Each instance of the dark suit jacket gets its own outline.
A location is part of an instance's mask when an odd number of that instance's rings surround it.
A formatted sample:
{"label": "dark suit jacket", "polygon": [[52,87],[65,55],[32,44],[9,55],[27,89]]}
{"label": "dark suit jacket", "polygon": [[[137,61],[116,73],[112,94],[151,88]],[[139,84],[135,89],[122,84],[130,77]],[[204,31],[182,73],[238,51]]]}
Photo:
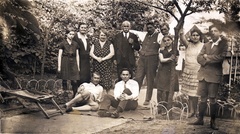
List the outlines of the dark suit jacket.
{"label": "dark suit jacket", "polygon": [[[200,69],[198,73],[198,80],[204,80],[208,82],[216,83],[220,83],[221,82],[222,72],[222,64],[224,57],[226,54],[228,45],[227,44],[227,40],[223,38],[222,38],[218,45],[213,46],[211,49],[212,43],[209,42],[205,44],[204,45],[202,49],[197,58],[198,63],[201,65]],[[204,54],[208,54],[207,58],[206,60],[203,56]]]}
{"label": "dark suit jacket", "polygon": [[[113,39],[113,42],[112,42],[114,46],[115,53],[115,57],[114,57],[117,62],[118,65],[121,62],[122,58],[128,59],[131,65],[135,65],[135,61],[134,50],[138,50],[137,51],[140,49],[140,45],[138,39],[138,38],[135,34],[131,33],[129,33],[129,36],[127,40],[123,35],[123,32],[118,33]],[[130,37],[132,40],[133,38],[133,42],[131,45],[129,42]]]}

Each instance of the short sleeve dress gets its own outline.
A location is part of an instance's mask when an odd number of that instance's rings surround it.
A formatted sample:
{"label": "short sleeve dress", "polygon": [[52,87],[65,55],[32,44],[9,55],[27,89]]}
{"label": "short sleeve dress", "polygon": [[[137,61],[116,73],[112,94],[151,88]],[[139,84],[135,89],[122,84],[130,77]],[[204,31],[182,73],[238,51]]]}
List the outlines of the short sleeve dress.
{"label": "short sleeve dress", "polygon": [[60,43],[59,48],[63,50],[61,63],[61,67],[60,78],[64,80],[78,80],[80,79],[79,72],[77,66],[76,55],[76,51],[78,48],[78,46],[76,42],[72,41],[72,43],[70,44],[66,41],[68,40],[64,40],[64,41]]}
{"label": "short sleeve dress", "polygon": [[[94,59],[93,62],[93,71],[99,72],[101,76],[101,80],[100,85],[102,85],[104,89],[109,90],[112,86],[112,59],[110,59],[103,61],[99,63],[98,61]],[[98,57],[103,57],[107,56],[110,52],[110,47],[111,43],[110,41],[106,41],[102,48],[98,40],[94,44],[94,51],[93,53]]]}
{"label": "short sleeve dress", "polygon": [[186,47],[185,58],[185,65],[182,76],[182,83],[181,92],[187,95],[192,96],[197,96],[197,92],[198,84],[197,74],[200,68],[200,64],[197,61],[197,57],[201,50],[204,44],[205,43],[199,43],[195,44],[189,43],[187,49]]}
{"label": "short sleeve dress", "polygon": [[[177,71],[171,72],[171,68],[172,64],[177,64],[173,62],[163,62],[165,63],[161,63],[158,69],[158,70],[156,78],[156,85],[158,90],[163,91],[170,91],[171,77],[171,73],[174,73],[175,77],[173,78],[175,78],[174,91],[179,91],[178,76],[176,72]],[[170,58],[173,53],[173,51],[169,51],[165,48],[164,50],[160,50],[160,54],[161,52],[163,56],[165,58]],[[179,53],[176,54],[179,55]]]}

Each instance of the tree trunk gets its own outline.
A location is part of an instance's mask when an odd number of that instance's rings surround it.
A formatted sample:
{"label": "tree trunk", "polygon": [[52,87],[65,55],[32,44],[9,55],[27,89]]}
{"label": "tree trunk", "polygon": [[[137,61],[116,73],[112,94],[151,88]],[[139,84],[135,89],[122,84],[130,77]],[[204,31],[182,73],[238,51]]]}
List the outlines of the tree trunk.
{"label": "tree trunk", "polygon": [[[174,85],[179,83],[176,83],[176,72],[177,74],[175,67],[176,67],[176,63],[174,61],[171,66],[171,77],[169,94],[168,99],[168,109],[172,108],[173,103],[173,99],[174,91],[176,85]],[[184,18],[180,19],[180,20],[177,25],[174,29],[175,34],[174,37],[173,49],[173,53],[176,57],[177,55],[177,48],[178,44],[179,34],[178,34],[180,30],[183,26],[184,22]],[[169,117],[170,116],[172,115],[170,111]]]}

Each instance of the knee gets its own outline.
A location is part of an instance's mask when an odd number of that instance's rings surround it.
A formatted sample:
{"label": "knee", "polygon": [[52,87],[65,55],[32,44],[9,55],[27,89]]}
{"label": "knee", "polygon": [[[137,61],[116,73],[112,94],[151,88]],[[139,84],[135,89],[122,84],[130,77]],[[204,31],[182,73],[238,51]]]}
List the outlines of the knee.
{"label": "knee", "polygon": [[93,111],[97,111],[99,109],[99,105],[96,103],[97,104],[92,104],[91,107],[92,112]]}

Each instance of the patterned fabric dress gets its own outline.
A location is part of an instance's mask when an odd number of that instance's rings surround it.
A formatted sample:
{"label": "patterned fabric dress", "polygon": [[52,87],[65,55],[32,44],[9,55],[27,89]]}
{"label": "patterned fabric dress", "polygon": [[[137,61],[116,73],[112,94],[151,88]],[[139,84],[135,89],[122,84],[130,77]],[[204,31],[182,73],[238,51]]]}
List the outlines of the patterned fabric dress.
{"label": "patterned fabric dress", "polygon": [[[100,63],[96,60],[94,58],[93,63],[93,71],[99,72],[101,75],[101,80],[100,85],[102,85],[104,89],[109,90],[112,86],[112,59],[110,59],[103,61]],[[99,42],[100,41],[97,41],[94,45],[94,51],[93,53],[98,57],[103,57],[107,56],[110,52],[110,46],[112,44],[108,41],[106,41],[106,42],[103,46],[102,48]]]}
{"label": "patterned fabric dress", "polygon": [[79,74],[79,72],[77,68],[76,53],[77,48],[78,50],[78,46],[76,42],[72,41],[71,46],[65,39],[64,41],[60,43],[59,48],[63,50],[61,63],[61,67],[60,78],[64,80],[78,80],[80,79]]}
{"label": "patterned fabric dress", "polygon": [[201,50],[204,44],[202,43],[195,44],[189,43],[189,44],[186,50],[185,55],[185,65],[182,76],[182,81],[183,79],[182,85],[181,92],[189,96],[197,96],[197,92],[198,84],[197,75],[199,68],[200,70],[200,65],[197,61],[197,57]]}

